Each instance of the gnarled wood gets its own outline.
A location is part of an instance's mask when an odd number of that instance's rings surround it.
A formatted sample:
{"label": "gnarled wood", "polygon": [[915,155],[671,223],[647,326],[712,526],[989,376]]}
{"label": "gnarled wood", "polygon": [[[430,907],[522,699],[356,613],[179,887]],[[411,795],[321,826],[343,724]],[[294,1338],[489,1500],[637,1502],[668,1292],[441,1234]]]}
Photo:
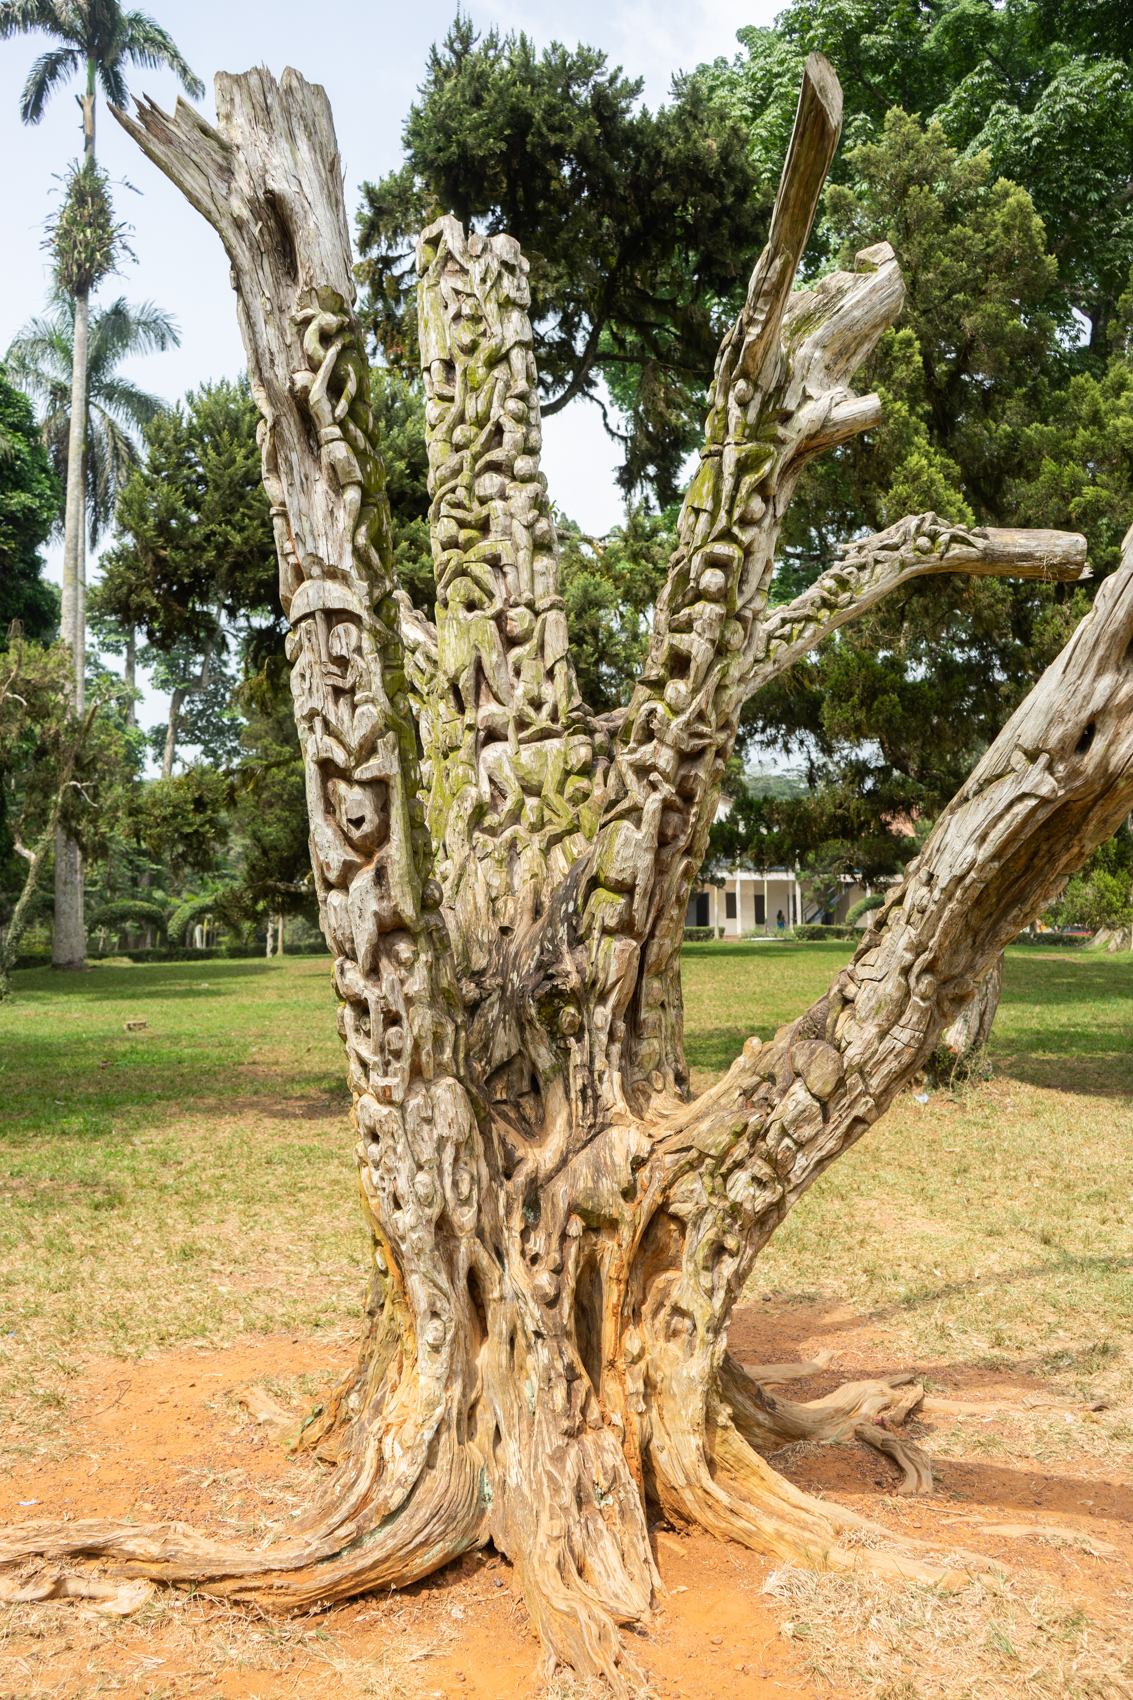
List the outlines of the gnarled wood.
{"label": "gnarled wood", "polygon": [[766,250],[717,363],[700,467],[687,496],[643,674],[625,715],[596,720],[577,697],[559,591],[555,531],[538,462],[539,426],[523,258],[509,237],[478,238],[445,217],[423,233],[418,251],[438,624],[414,612],[393,579],[380,455],[369,410],[336,148],[325,95],[293,72],[218,78],[217,130],[184,105],[120,120],[217,229],[228,251],[263,429],[264,475],[276,528],[323,925],[332,948],[358,1140],[359,1183],[375,1255],[358,1364],[302,1438],[336,1466],[313,1512],[259,1550],[210,1541],[181,1526],[27,1526],[0,1538],[0,1559],[85,1553],[284,1609],[415,1578],[490,1537],[514,1560],[547,1654],[624,1691],[638,1675],[617,1626],[647,1621],[659,1587],[644,1512],[650,1498],[671,1515],[792,1561],[951,1579],[920,1559],[839,1543],[862,1519],[793,1489],[760,1454],[796,1437],[848,1431],[867,1413],[898,1421],[915,1398],[899,1377],[801,1404],[768,1392],[727,1356],[728,1320],[762,1246],[817,1175],[862,1136],[922,1066],[1004,949],[1133,804],[1133,546],[1079,631],[949,806],[828,994],[766,1046],[752,1038],[723,1081],[688,1103],[678,972],[683,919],[744,701],[760,683],[891,588],[929,571],[1080,575],[1080,538],[965,531],[922,515],[861,544],[792,606],[767,608],[778,533],[799,472],[811,457],[877,422],[881,404],[848,389],[853,372],[901,307],[902,278],[886,243],[806,291],[792,285],[840,128],[841,92],[828,62],[812,54]]}

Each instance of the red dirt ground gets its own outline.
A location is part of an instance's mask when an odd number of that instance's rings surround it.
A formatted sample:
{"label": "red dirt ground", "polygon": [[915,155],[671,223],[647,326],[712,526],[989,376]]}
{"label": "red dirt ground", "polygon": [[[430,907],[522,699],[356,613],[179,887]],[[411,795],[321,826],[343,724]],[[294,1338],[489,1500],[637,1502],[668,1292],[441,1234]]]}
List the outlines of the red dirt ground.
{"label": "red dirt ground", "polygon": [[[255,1617],[201,1599],[85,1634],[89,1613],[72,1605],[7,1608],[8,1638],[0,1642],[0,1700],[56,1695],[70,1700],[111,1691],[170,1696],[199,1693],[227,1700],[343,1700],[348,1694],[511,1697],[539,1691],[538,1649],[507,1563],[490,1549],[401,1592],[366,1597],[307,1620],[282,1649]],[[283,1518],[318,1486],[319,1466],[293,1459],[234,1410],[231,1393],[264,1374],[340,1372],[351,1354],[320,1339],[256,1337],[224,1350],[181,1349],[138,1362],[92,1361],[50,1453],[0,1479],[0,1523],[91,1516],[184,1521],[218,1534],[234,1534],[233,1522]],[[892,1530],[974,1550],[1045,1577],[1089,1610],[1133,1575],[1133,1488],[1084,1451],[1069,1451],[1057,1475],[1027,1460],[944,1462],[933,1498],[895,1501],[897,1470],[856,1442],[786,1454],[775,1463],[795,1483],[859,1510]],[[734,1545],[661,1527],[654,1532],[659,1569],[669,1592],[652,1628],[633,1637],[634,1652],[663,1700],[740,1700],[779,1693],[828,1700],[838,1692],[806,1672],[803,1654],[782,1636],[783,1604],[759,1593],[773,1563]],[[740,1359],[756,1362],[807,1360],[825,1346],[838,1354],[829,1372],[788,1389],[795,1398],[815,1398],[843,1381],[912,1367],[954,1396],[994,1404],[1043,1390],[1038,1380],[946,1364],[894,1365],[868,1322],[839,1307],[772,1302],[737,1311],[729,1343]],[[981,1518],[1010,1523],[1054,1523],[1101,1543],[1097,1552],[981,1533],[971,1526]],[[435,1646],[398,1685],[383,1670],[383,1652]],[[231,1654],[215,1653],[218,1622]]]}

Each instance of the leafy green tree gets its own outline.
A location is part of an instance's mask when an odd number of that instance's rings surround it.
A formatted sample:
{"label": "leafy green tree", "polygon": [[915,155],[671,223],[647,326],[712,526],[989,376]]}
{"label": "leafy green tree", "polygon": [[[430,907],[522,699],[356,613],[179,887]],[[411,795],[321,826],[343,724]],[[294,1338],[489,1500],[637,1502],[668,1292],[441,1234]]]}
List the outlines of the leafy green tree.
{"label": "leafy green tree", "polygon": [[170,778],[181,747],[197,750],[199,759],[219,767],[239,757],[243,722],[234,701],[238,681],[221,648],[225,635],[219,625],[205,641],[202,653],[185,641],[164,649],[147,645],[139,655],[140,664],[149,670],[153,687],[170,695],[170,705],[166,721],[148,729],[148,743],[151,756],[161,767],[163,779]]}
{"label": "leafy green tree", "polygon": [[[111,102],[123,108],[128,101],[126,66],[169,67],[194,98],[204,94],[204,85],[189,68],[169,34],[144,12],[123,10],[117,0],[0,0],[0,39],[43,34],[53,44],[35,61],[23,90],[19,114],[27,125],[40,122],[51,94],[76,74],[85,74],[85,89],[78,99],[83,113],[84,151],[82,164],[68,173],[63,204],[49,231],[58,288],[73,301],[71,392],[64,535],[63,637],[73,649],[77,700],[81,705],[85,679],[84,478],[79,474],[86,448],[89,296],[103,278],[115,270],[123,245],[123,228],[114,224],[106,175],[95,162],[95,112],[98,87]],[[81,932],[81,902],[76,923]]]}
{"label": "leafy green tree", "polygon": [[836,264],[852,269],[856,251],[889,240],[899,257],[907,290],[900,325],[886,333],[860,379],[884,392],[884,421],[862,444],[810,469],[786,547],[805,561],[804,580],[833,561],[835,545],[861,527],[881,529],[906,513],[932,508],[959,523],[1007,523],[1012,504],[1009,482],[1027,464],[1017,439],[1017,427],[1041,416],[1061,367],[1069,315],[1055,316],[1058,263],[1047,250],[1044,228],[1025,190],[1002,178],[994,179],[987,154],[960,155],[935,122],[926,128],[896,107],[887,113],[877,140],[859,145],[846,159],[849,181],[827,191],[825,226]]}
{"label": "leafy green tree", "polygon": [[657,515],[637,506],[629,511],[626,522],[602,538],[586,536],[569,520],[560,521],[561,582],[580,692],[588,707],[599,715],[627,705],[648,646],[651,611],[664,579],[675,541],[676,509]]}
{"label": "leafy green tree", "polygon": [[[89,856],[103,847],[122,806],[123,786],[133,772],[132,751],[109,710],[118,679],[94,691],[80,712],[74,707],[71,655],[64,644],[44,648],[25,639],[17,623],[9,628],[7,649],[0,662],[0,784],[3,788],[4,816],[0,828],[0,898],[6,910],[4,939],[0,951],[0,1000],[9,993],[8,979],[44,875],[60,833]],[[12,879],[17,857],[23,865],[23,881]]]}
{"label": "leafy green tree", "polygon": [[245,622],[269,650],[280,647],[286,622],[278,597],[275,547],[256,436],[259,414],[247,383],[223,380],[188,393],[184,403],[158,414],[144,429],[144,457],[124,486],[115,511],[119,542],[104,558],[104,575],[91,604],[100,614],[145,631],[149,643],[166,649],[183,642],[202,649],[220,620]]}
{"label": "leafy green tree", "polygon": [[[714,96],[748,127],[755,170],[765,182],[786,146],[801,62],[814,48],[826,52],[841,72],[846,101],[845,139],[807,262],[813,272],[881,238],[894,243],[909,288],[906,312],[861,374],[886,403],[881,428],[806,472],[793,508],[777,593],[788,598],[832,562],[837,541],[922,507],[966,523],[1045,525],[1085,530],[1096,575],[1112,569],[1133,502],[1133,407],[1126,345],[1133,224],[1129,161],[1133,152],[1133,13],[1115,0],[1084,6],[1057,0],[793,0],[770,28],[740,30],[741,55],[699,70]],[[806,752],[812,794],[774,822],[781,857],[813,854],[818,831],[840,832],[840,798],[871,802],[870,818],[856,821],[863,844],[901,845],[893,821],[922,821],[940,808],[1088,605],[1088,592],[968,580],[960,597],[943,580],[910,589],[797,667],[754,706],[745,729],[752,743]],[[1080,347],[1071,309],[1088,321],[1088,342]]]}
{"label": "leafy green tree", "polygon": [[58,598],[53,586],[42,579],[43,560],[38,550],[50,534],[59,502],[59,489],[40,438],[29,403],[12,384],[6,369],[0,366],[0,630],[6,633],[13,620],[19,621],[29,638],[39,643],[52,638],[58,625]]}
{"label": "leafy green tree", "polygon": [[811,791],[765,783],[757,775],[750,788],[736,796],[727,815],[713,823],[705,866],[706,878],[719,878],[726,869],[737,866],[758,869],[780,866],[816,868],[833,858],[837,873],[851,873],[860,884],[871,885],[895,873],[915,850],[914,825],[901,813],[907,799],[903,778],[885,765],[862,760],[811,772]]}
{"label": "leafy green tree", "polygon": [[256,692],[247,687],[241,695],[241,706],[247,720],[240,763],[233,770],[233,834],[238,849],[240,877],[222,912],[239,931],[246,932],[267,914],[300,914],[314,922],[318,914],[311,876],[303,765],[294,729],[294,714],[289,691]]}
{"label": "leafy green tree", "polygon": [[1076,876],[1070,880],[1058,901],[1047,910],[1045,918],[1060,927],[1079,927],[1098,932],[1116,930],[1127,927],[1133,922],[1133,834],[1127,822],[1111,839],[1099,847]]}
{"label": "leafy green tree", "polygon": [[785,149],[802,61],[815,48],[825,53],[839,69],[846,100],[846,137],[851,145],[873,139],[894,107],[940,122],[949,142],[972,155],[987,151],[993,179],[1003,175],[1028,189],[1059,264],[1059,289],[1091,323],[1090,349],[1102,359],[1109,352],[1108,331],[1133,261],[1133,205],[1128,190],[1133,139],[1133,14],[1123,0],[1006,0],[792,0],[771,27],[740,30],[741,55],[700,69],[713,94],[748,127],[757,168],[765,178]]}
{"label": "leafy green tree", "polygon": [[413,238],[429,220],[446,211],[487,234],[505,230],[521,242],[531,267],[532,316],[545,415],[552,416],[578,397],[600,400],[600,380],[605,377],[627,417],[623,481],[628,492],[652,481],[662,501],[674,501],[679,468],[699,429],[700,397],[712,371],[720,330],[743,288],[766,229],[770,200],[757,194],[744,131],[695,77],[674,79],[671,103],[652,113],[638,104],[642,83],[624,76],[591,47],[553,45],[540,54],[525,35],[476,34],[468,18],[458,15],[442,45],[431,50],[424,84],[405,125],[406,162],[400,170],[363,188],[359,220],[360,274],[368,286],[364,317],[388,363],[412,375],[417,368]]}
{"label": "leafy green tree", "polygon": [[[895,107],[886,113],[877,138],[848,152],[842,182],[828,190],[824,231],[832,261],[852,264],[853,253],[881,239],[893,242],[907,282],[906,312],[863,367],[861,383],[878,389],[885,406],[880,428],[804,472],[786,529],[775,594],[786,600],[835,561],[837,543],[859,530],[879,530],[903,513],[930,508],[959,523],[1083,529],[1098,576],[1114,567],[1133,497],[1133,395],[1126,353],[1116,352],[1101,373],[1077,370],[1056,261],[1026,190],[992,174],[988,155],[958,153],[935,122],[925,127]],[[749,746],[795,750],[811,764],[812,794],[777,824],[781,856],[791,861],[815,851],[815,833],[850,788],[873,809],[856,827],[870,843],[900,840],[891,823],[924,821],[941,808],[1089,605],[1089,591],[1024,581],[965,580],[961,588],[943,579],[913,584],[800,663],[749,707],[743,731]]]}
{"label": "leafy green tree", "polygon": [[385,467],[394,543],[394,562],[402,585],[416,606],[432,616],[435,597],[435,585],[428,521],[428,463],[425,434],[424,394],[419,380],[407,378],[394,368],[379,368],[371,371],[371,400]]}
{"label": "leafy green tree", "polygon": [[145,455],[124,486],[115,512],[119,541],[103,558],[103,577],[90,602],[104,641],[142,629],[150,645],[146,657],[172,695],[169,722],[161,734],[163,775],[170,778],[178,743],[205,744],[212,754],[233,753],[233,728],[228,707],[235,681],[226,666],[226,655],[237,645],[261,657],[281,650],[286,623],[279,601],[275,547],[256,436],[259,414],[247,383],[222,381],[189,393],[184,404],[156,416],[145,429]]}
{"label": "leafy green tree", "polygon": [[230,784],[224,775],[203,764],[189,767],[184,773],[138,786],[130,798],[128,830],[155,863],[167,862],[175,876],[213,872],[229,838]]}

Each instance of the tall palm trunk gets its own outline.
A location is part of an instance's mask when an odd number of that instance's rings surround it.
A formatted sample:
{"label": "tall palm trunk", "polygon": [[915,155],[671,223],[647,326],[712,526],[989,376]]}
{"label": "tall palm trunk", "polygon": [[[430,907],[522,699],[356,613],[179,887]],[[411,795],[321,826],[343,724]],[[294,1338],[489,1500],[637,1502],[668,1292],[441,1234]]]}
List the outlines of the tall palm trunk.
{"label": "tall palm trunk", "polygon": [[[89,295],[86,291],[75,297],[72,384],[65,515],[61,637],[71,646],[74,666],[74,706],[77,713],[83,710],[85,687],[85,509],[83,472],[88,352]],[[85,930],[83,912],[82,859],[78,844],[60,827],[56,832],[55,881],[55,925],[52,957],[53,967],[82,968],[85,956]]]}
{"label": "tall palm trunk", "polygon": [[[83,711],[85,692],[85,492],[83,474],[87,396],[89,292],[84,290],[75,296],[71,406],[66,489],[61,637],[71,645],[74,665],[74,706],[77,714]],[[83,907],[83,872],[80,846],[61,829],[57,827],[55,851],[55,924],[52,957],[53,967],[80,968],[84,965],[86,942]],[[95,155],[95,61],[88,60],[87,91],[81,99],[84,134],[84,167],[93,167]]]}

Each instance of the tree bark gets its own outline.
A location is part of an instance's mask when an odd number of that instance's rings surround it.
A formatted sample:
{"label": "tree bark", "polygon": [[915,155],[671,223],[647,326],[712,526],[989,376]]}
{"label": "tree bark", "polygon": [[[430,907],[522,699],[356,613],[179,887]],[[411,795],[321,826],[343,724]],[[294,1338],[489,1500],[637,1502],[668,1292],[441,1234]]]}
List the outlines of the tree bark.
{"label": "tree bark", "polygon": [[84,687],[84,629],[80,624],[80,611],[86,599],[80,593],[80,577],[85,508],[83,470],[87,391],[89,296],[84,292],[75,297],[71,403],[68,444],[67,475],[64,514],[64,545],[61,636],[71,647],[74,664],[76,708],[81,713]]}
{"label": "tree bark", "polygon": [[627,713],[596,718],[578,698],[560,592],[555,528],[539,463],[539,417],[524,260],[511,238],[469,236],[449,217],[424,232],[417,251],[438,613],[435,628],[398,591],[354,291],[338,155],[326,96],[292,71],[217,77],[218,130],[180,102],[172,119],[150,103],[122,123],[222,235],[262,423],[263,470],[277,539],[322,924],[332,947],[373,1264],[358,1363],[300,1439],[337,1467],[312,1513],[255,1552],[166,1525],[71,1524],[11,1534],[0,1556],[83,1551],[284,1610],[416,1578],[491,1538],[513,1560],[547,1655],[626,1690],[640,1675],[618,1626],[647,1620],[659,1590],[645,1505],[792,1561],[943,1574],[838,1538],[861,1519],[793,1489],[758,1449],[910,1402],[896,1382],[849,1387],[823,1415],[768,1394],[784,1366],[746,1371],[727,1355],[728,1320],[762,1246],[815,1177],[863,1134],[922,1065],[1008,942],[1133,802],[1133,550],[1065,651],[975,770],[825,996],[766,1045],[753,1038],[719,1085],[688,1103],[678,962],[684,919],[744,701],[768,668],[915,570],[1080,571],[1083,545],[1048,533],[961,533],[926,515],[868,542],[791,611],[766,608],[779,527],[805,461],[877,421],[880,405],[845,386],[902,303],[901,275],[886,243],[806,291],[791,288],[840,129],[841,91],[827,61],[811,55],[767,247],[716,366],[700,468],[687,496],[644,671]]}
{"label": "tree bark", "polygon": [[[175,759],[181,709],[186,697],[193,692],[207,688],[210,678],[211,662],[217,640],[219,621],[207,641],[198,679],[174,687],[171,694],[166,736],[163,752],[162,777],[167,780],[172,776],[173,764]],[[132,683],[132,655],[131,658],[131,678],[128,682]]]}
{"label": "tree bark", "polygon": [[[125,685],[131,694],[136,688],[136,628],[130,627],[126,635],[123,676]],[[136,702],[132,694],[127,697],[124,711],[126,724],[131,727],[135,727],[137,723],[136,714]]]}
{"label": "tree bark", "polygon": [[[85,693],[85,511],[83,469],[86,412],[89,300],[86,291],[75,297],[72,382],[66,487],[61,637],[70,645],[74,664],[74,703],[76,713],[83,713]],[[52,966],[76,970],[84,966],[86,943],[83,909],[82,857],[78,846],[61,828],[55,832],[55,924],[52,949]]]}
{"label": "tree bark", "polygon": [[[79,855],[78,846],[60,830],[58,823],[67,791],[71,784],[75,765],[102,705],[96,702],[86,709],[81,720],[76,723],[73,737],[63,745],[61,770],[46,825],[34,850],[28,850],[16,836],[14,848],[28,864],[24,886],[14,908],[0,951],[0,1002],[10,991],[10,974],[15,962],[48,852],[54,847],[57,864],[61,853]],[[82,867],[80,858],[76,878],[65,886],[65,890],[82,889]],[[81,956],[76,962],[63,965],[81,967],[85,965]],[[56,875],[56,900],[58,905],[59,879]],[[56,912],[56,934],[58,938],[59,918]],[[85,949],[85,933],[80,931],[80,936]]]}

